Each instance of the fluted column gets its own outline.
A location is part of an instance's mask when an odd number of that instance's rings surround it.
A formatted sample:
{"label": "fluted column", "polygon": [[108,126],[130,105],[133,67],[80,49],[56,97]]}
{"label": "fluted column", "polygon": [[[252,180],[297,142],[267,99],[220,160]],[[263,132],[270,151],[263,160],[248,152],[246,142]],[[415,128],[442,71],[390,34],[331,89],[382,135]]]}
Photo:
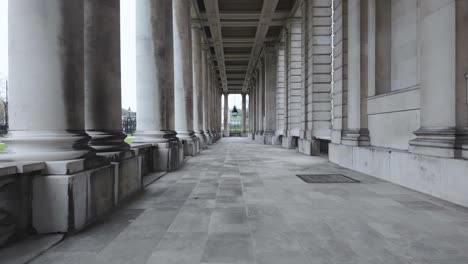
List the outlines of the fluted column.
{"label": "fluted column", "polygon": [[185,139],[192,138],[193,134],[193,76],[192,72],[191,21],[191,16],[190,12],[191,8],[191,3],[187,0],[172,0],[173,12],[173,30],[174,52],[174,83],[175,91],[174,95],[175,99],[175,129],[181,139]]}
{"label": "fluted column", "polygon": [[89,137],[84,130],[84,60],[83,56],[84,30],[84,1],[42,1],[16,0],[9,3],[9,86],[9,104],[10,130],[8,134],[3,140],[8,146],[8,152],[0,155],[0,160],[40,160],[44,161],[76,159],[86,157],[93,153],[92,149],[88,146]]}
{"label": "fluted column", "polygon": [[[85,0],[85,26],[84,30],[85,34],[84,56],[85,70],[85,127],[87,132],[92,138],[89,144],[95,149],[100,152],[124,150],[129,148],[129,145],[124,142],[126,136],[122,130],[121,99],[121,68],[120,35],[120,0],[114,0],[108,1],[105,5],[102,1]],[[105,38],[101,38],[102,35],[108,36]]]}
{"label": "fluted column", "polygon": [[166,96],[171,84],[169,76],[171,71],[167,64],[170,65],[172,60],[172,46],[170,41],[168,41],[167,34],[171,32],[172,14],[168,11],[171,6],[170,1],[162,1],[140,0],[136,2],[136,35],[137,39],[136,44],[136,70],[137,114],[137,130],[135,136],[134,142],[157,143],[168,142],[168,136],[166,124],[166,104],[167,100]]}
{"label": "fluted column", "polygon": [[245,136],[246,132],[246,118],[247,114],[246,103],[246,93],[242,93],[242,132],[241,130],[242,134],[240,135]]}

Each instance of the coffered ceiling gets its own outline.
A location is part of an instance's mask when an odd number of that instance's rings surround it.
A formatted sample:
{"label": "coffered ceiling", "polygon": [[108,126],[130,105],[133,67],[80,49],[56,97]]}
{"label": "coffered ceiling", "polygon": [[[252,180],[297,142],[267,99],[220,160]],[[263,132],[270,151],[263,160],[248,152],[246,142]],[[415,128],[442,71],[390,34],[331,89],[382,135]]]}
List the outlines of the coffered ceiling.
{"label": "coffered ceiling", "polygon": [[265,43],[270,42],[276,42],[288,18],[297,10],[300,0],[193,0],[196,13],[200,20],[210,47],[211,55],[215,65],[220,89],[232,93],[239,93],[248,89],[248,83],[254,70]]}

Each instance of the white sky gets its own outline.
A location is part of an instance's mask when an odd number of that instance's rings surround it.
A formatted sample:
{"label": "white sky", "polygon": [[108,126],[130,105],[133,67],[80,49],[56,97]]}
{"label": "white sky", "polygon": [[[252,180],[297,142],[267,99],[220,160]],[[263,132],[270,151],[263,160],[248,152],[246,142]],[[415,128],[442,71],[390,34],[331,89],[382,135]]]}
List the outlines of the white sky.
{"label": "white sky", "polygon": [[[122,62],[122,107],[126,109],[131,108],[134,112],[136,109],[136,55],[135,50],[136,46],[135,25],[135,0],[121,0],[121,37],[122,41],[121,46],[122,52],[121,56]],[[0,72],[8,76],[8,0],[0,0]],[[235,104],[240,110],[241,106],[241,95],[229,95],[229,105],[231,109]]]}
{"label": "white sky", "polygon": [[8,12],[8,0],[0,0],[0,73],[5,74],[3,75],[8,75],[8,32],[7,28]]}

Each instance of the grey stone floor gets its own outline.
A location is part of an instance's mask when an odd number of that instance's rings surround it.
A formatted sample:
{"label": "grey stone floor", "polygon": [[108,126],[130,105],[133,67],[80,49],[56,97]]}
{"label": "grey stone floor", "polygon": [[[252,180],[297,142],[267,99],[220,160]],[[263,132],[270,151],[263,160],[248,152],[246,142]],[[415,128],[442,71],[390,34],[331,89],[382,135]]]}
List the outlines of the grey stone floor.
{"label": "grey stone floor", "polygon": [[[201,263],[316,264],[395,264],[457,264],[468,263],[468,210],[368,176],[341,168],[320,157],[309,157],[279,147],[258,145],[247,139],[234,139],[224,139],[199,155],[190,159],[182,169],[168,174],[156,182],[148,186],[143,193],[121,208],[82,232],[70,237],[35,260],[34,264],[76,263],[149,264]],[[363,181],[356,184],[306,184],[294,175],[298,174],[321,173],[341,173]]]}

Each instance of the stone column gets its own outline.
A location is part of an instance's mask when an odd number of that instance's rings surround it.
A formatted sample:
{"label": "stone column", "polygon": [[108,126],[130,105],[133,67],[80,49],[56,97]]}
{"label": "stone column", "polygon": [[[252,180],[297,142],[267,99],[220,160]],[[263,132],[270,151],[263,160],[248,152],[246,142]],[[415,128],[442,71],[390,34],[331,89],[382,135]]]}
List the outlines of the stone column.
{"label": "stone column", "polygon": [[[85,72],[85,127],[87,132],[92,138],[89,144],[95,149],[100,152],[106,152],[124,150],[129,148],[129,145],[124,142],[126,136],[122,131],[121,94],[121,77],[120,24],[120,4],[119,0],[112,0],[105,4],[101,1],[87,0],[85,2],[84,54]],[[107,38],[100,38],[103,34]]]}
{"label": "stone column", "polygon": [[173,124],[174,120],[173,107],[173,51],[172,38],[166,37],[172,35],[172,5],[170,1],[138,0],[136,4],[136,74],[137,112],[137,129],[133,143],[149,143],[155,146],[154,150],[153,169],[157,171],[169,171],[178,167],[183,161],[179,154],[182,148],[181,143],[175,135]]}
{"label": "stone column", "polygon": [[204,149],[206,140],[203,129],[203,75],[202,71],[203,67],[202,60],[202,29],[198,21],[192,23],[192,62],[193,85],[193,127],[195,134],[199,140],[199,150]]}
{"label": "stone column", "polygon": [[361,25],[360,21],[361,17],[361,0],[349,0],[348,3],[348,83],[347,106],[347,111],[348,115],[347,122],[347,129],[343,130],[342,141],[343,144],[355,146],[364,146],[369,145],[369,131],[361,126],[361,101]]}
{"label": "stone column", "polygon": [[192,41],[191,30],[191,2],[187,0],[172,0],[173,18],[174,64],[174,88],[175,110],[175,129],[179,137],[182,141],[184,145],[184,154],[187,156],[194,156],[198,151],[197,145],[198,138],[194,135],[193,126],[193,86],[192,63],[192,49],[191,45]]}
{"label": "stone column", "polygon": [[253,123],[254,115],[253,113],[254,109],[253,104],[253,89],[251,83],[249,85],[249,114],[248,112],[249,118],[249,130],[248,137],[251,139],[253,139],[254,133]]}
{"label": "stone column", "polygon": [[84,131],[84,64],[83,50],[84,36],[84,1],[40,1],[16,0],[9,3],[9,82],[10,86],[9,97],[10,132],[2,139],[8,146],[8,152],[0,155],[0,160],[39,160],[43,161],[68,160],[87,157],[93,154],[93,150],[87,144],[90,138]]}
{"label": "stone column", "polygon": [[410,151],[416,153],[442,157],[452,158],[460,156],[460,151],[457,138],[458,134],[456,127],[456,21],[456,1],[421,1],[421,26],[420,30],[421,46],[421,125],[420,129],[413,133],[418,137],[410,142]]}
{"label": "stone column", "polygon": [[[205,110],[206,120],[205,118],[206,125],[206,129],[208,136],[210,145],[213,144],[214,136],[213,134],[211,125],[212,121],[211,109],[212,99],[212,74],[211,67],[212,63],[208,58],[207,62],[206,71],[207,78],[206,95]],[[208,54],[208,49],[207,52]]]}
{"label": "stone column", "polygon": [[136,2],[136,35],[137,39],[136,46],[136,69],[137,74],[136,79],[137,105],[137,130],[135,136],[134,142],[139,143],[159,143],[168,142],[166,130],[166,95],[169,85],[167,76],[168,68],[167,64],[173,59],[168,55],[168,51],[172,49],[167,40],[168,29],[166,25],[171,23],[172,15],[166,12],[168,3],[161,1],[142,0]]}
{"label": "stone column", "polygon": [[[252,139],[255,139],[255,137],[257,133],[258,126],[257,125],[257,87],[255,77],[254,78],[252,81],[251,87],[252,91],[252,112],[251,116],[252,122],[251,135],[252,133]],[[255,76],[256,76],[255,72],[254,75]]]}
{"label": "stone column", "polygon": [[217,141],[216,140],[216,134],[214,130],[214,105],[213,107],[214,101],[214,87],[213,66],[213,62],[210,61],[209,68],[209,85],[208,90],[209,88],[208,95],[208,128],[210,132],[211,137],[213,138],[213,142]]}
{"label": "stone column", "polygon": [[276,92],[277,88],[276,81],[277,79],[276,50],[275,46],[268,45],[265,50],[265,73],[264,77],[265,81],[265,93],[264,100],[265,104],[264,111],[265,115],[264,122],[264,128],[265,144],[273,144],[274,142],[272,141],[275,135],[276,127]]}
{"label": "stone column", "polygon": [[246,136],[246,131],[247,133],[246,126],[246,117],[248,112],[246,108],[246,93],[243,92],[242,95],[242,127],[242,131],[241,136]]}
{"label": "stone column", "polygon": [[[221,105],[222,91],[219,89],[217,89],[217,107],[216,111],[217,115],[217,129],[220,133],[218,134],[220,135],[219,137],[221,138],[221,134],[222,126],[221,128],[222,118],[223,118],[221,112]],[[228,127],[227,126],[227,131],[229,134],[229,107],[227,107],[228,115],[227,123]]]}
{"label": "stone column", "polygon": [[202,85],[201,89],[202,93],[202,97],[200,101],[201,110],[202,116],[202,129],[204,133],[207,145],[211,145],[211,139],[209,134],[208,125],[208,113],[207,109],[208,103],[208,88],[209,82],[208,59],[208,48],[206,43],[202,43],[202,59],[201,63],[202,71]]}
{"label": "stone column", "polygon": [[228,137],[230,136],[229,127],[229,110],[228,101],[229,95],[230,94],[226,93],[224,95],[224,116],[223,120],[224,128],[224,137]]}

